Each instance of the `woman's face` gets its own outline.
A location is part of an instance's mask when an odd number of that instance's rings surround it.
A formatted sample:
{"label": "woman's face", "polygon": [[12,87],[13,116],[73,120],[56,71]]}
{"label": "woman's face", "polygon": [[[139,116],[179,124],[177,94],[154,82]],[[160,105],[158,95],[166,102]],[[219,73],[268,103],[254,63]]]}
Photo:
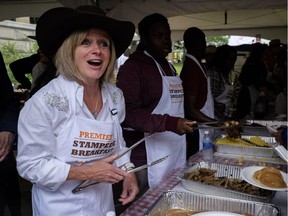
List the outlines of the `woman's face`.
{"label": "woman's face", "polygon": [[96,80],[99,80],[104,73],[109,63],[110,59],[110,38],[107,32],[103,30],[99,29],[90,29],[87,33],[85,38],[80,45],[76,47],[75,51],[75,55],[74,59],[77,67],[80,73],[83,77],[86,83],[92,83]]}

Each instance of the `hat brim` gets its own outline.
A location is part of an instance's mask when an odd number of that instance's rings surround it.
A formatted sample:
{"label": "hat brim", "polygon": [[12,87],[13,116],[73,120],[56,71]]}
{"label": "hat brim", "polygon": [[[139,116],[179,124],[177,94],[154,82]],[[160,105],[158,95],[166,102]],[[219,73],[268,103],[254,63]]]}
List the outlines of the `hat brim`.
{"label": "hat brim", "polygon": [[36,40],[36,36],[28,35],[30,36],[26,36],[31,39]]}
{"label": "hat brim", "polygon": [[121,21],[105,16],[98,14],[94,14],[85,12],[81,12],[70,8],[64,7],[60,7],[51,9],[44,13],[39,19],[36,26],[36,36],[39,47],[44,53],[47,57],[53,58],[57,51],[60,47],[66,38],[73,32],[77,30],[93,28],[97,28],[102,29],[108,32],[112,39],[114,44],[117,58],[121,56],[130,44],[133,38],[135,30],[135,26],[131,22],[125,21]]}

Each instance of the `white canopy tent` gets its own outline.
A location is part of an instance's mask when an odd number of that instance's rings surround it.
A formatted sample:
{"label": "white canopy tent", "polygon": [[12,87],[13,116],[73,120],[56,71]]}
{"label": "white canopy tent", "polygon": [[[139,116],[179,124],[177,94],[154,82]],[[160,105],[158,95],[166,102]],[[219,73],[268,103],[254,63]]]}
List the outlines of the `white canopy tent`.
{"label": "white canopy tent", "polygon": [[[124,20],[132,20],[136,26],[145,15],[156,12],[161,13],[168,17],[172,32],[172,38],[175,40],[181,39],[185,29],[192,26],[196,26],[204,31],[206,35],[232,35],[253,36],[260,34],[262,38],[270,39],[277,38],[286,43],[287,41],[287,4],[286,0],[213,0],[154,0],[123,0],[108,12],[108,16]],[[104,3],[108,1],[99,1],[104,4],[99,6],[105,9]]]}
{"label": "white canopy tent", "polygon": [[0,0],[0,20],[8,19],[25,16],[31,16],[38,17],[45,11],[50,8],[61,6],[75,7],[85,4],[95,4],[107,11],[107,15],[116,18],[123,20],[130,20],[137,26],[138,22],[146,15],[156,12],[160,13],[168,17],[172,32],[172,38],[174,41],[182,38],[183,33],[188,27],[195,26],[203,30],[208,35],[233,35],[250,36],[261,35],[262,38],[268,39],[279,38],[283,43],[287,43],[287,4],[286,0],[93,0],[36,0]]}

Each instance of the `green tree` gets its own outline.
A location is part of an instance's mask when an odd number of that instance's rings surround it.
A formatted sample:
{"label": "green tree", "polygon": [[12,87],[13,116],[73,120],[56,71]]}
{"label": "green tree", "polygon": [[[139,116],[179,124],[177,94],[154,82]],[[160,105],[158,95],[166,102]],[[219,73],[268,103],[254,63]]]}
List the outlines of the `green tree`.
{"label": "green tree", "polygon": [[228,44],[229,38],[229,36],[207,36],[206,39],[207,46],[211,45],[214,46],[218,47],[219,46],[226,44]]}
{"label": "green tree", "polygon": [[[38,46],[36,42],[32,44],[28,51],[24,52],[19,52],[19,49],[18,49],[16,44],[11,42],[5,42],[0,48],[0,50],[3,56],[8,75],[12,83],[13,84],[17,85],[19,84],[13,75],[12,71],[10,69],[9,65],[16,60],[19,59],[30,56],[31,55],[37,52],[38,48]],[[27,78],[28,76],[31,81],[32,78],[30,74],[27,74]]]}

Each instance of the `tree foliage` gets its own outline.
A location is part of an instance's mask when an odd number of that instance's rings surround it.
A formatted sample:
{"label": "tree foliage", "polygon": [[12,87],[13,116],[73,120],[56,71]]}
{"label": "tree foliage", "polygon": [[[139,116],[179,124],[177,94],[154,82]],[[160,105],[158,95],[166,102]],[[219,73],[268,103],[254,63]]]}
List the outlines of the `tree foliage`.
{"label": "tree foliage", "polygon": [[[9,65],[13,62],[17,60],[22,58],[27,57],[37,52],[38,48],[38,46],[36,42],[32,44],[28,51],[24,52],[20,52],[16,44],[17,43],[9,42],[9,41],[5,43],[0,47],[0,52],[2,53],[7,71],[12,84],[18,85],[19,84],[16,79],[15,79],[11,70],[10,69]],[[31,75],[27,75],[31,81]]]}
{"label": "tree foliage", "polygon": [[206,39],[207,46],[216,46],[216,47],[226,44],[228,44],[229,38],[229,36],[207,36]]}

